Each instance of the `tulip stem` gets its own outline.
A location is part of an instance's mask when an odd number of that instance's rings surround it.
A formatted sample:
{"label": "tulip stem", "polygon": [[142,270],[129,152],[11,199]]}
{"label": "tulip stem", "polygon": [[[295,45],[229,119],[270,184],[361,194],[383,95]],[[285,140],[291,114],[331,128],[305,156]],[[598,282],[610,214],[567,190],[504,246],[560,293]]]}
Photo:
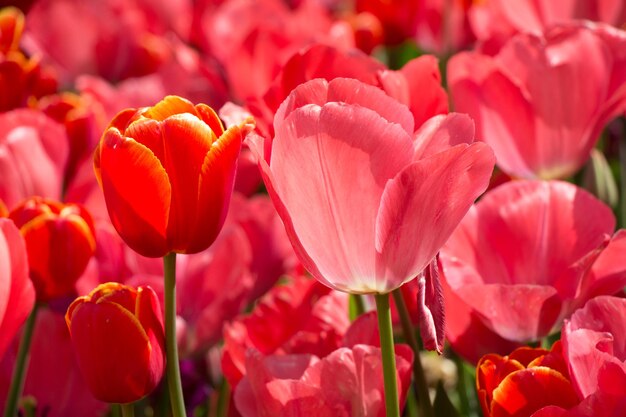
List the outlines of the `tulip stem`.
{"label": "tulip stem", "polygon": [[384,386],[385,395],[386,413],[386,417],[400,417],[400,412],[398,394],[396,365],[391,313],[388,293],[384,294],[375,294],[376,303],[380,336],[382,360],[383,364]]}
{"label": "tulip stem", "polygon": [[122,413],[122,417],[134,417],[135,413],[134,412],[134,407],[133,403],[128,403],[124,404],[120,404],[120,406]]}
{"label": "tulip stem", "polygon": [[7,398],[4,417],[13,417],[17,416],[18,402],[23,390],[29,358],[30,347],[35,326],[38,309],[38,305],[35,304],[27,319],[20,342],[19,347],[18,354],[13,373],[10,389]]}
{"label": "tulip stem", "polygon": [[417,393],[418,401],[421,411],[420,415],[424,417],[434,417],[434,413],[431,402],[423,367],[421,361],[420,352],[420,348],[418,344],[410,318],[410,315],[400,289],[399,288],[393,291],[394,300],[400,317],[403,331],[406,341],[412,349],[415,355],[414,362],[413,371],[415,388]]}
{"label": "tulip stem", "polygon": [[163,260],[164,268],[164,288],[165,310],[165,327],[167,364],[166,365],[167,378],[172,412],[174,417],[186,417],[179,364],[176,331],[176,253],[172,252],[164,256]]}

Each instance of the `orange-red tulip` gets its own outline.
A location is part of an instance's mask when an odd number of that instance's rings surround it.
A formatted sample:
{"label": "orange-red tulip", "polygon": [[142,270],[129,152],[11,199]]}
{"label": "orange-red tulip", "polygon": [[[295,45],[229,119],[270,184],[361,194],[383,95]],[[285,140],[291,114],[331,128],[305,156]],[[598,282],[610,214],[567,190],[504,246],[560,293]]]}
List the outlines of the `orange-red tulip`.
{"label": "orange-red tulip", "polygon": [[84,271],[96,248],[93,222],[91,216],[84,207],[74,204],[64,204],[51,200],[35,197],[27,200],[10,212],[9,216],[19,228],[25,240],[30,270],[30,275],[36,290],[38,301],[47,301],[54,298],[71,295],[75,295],[75,283]]}
{"label": "orange-red tulip", "polygon": [[216,238],[223,224],[232,192],[237,160],[247,125],[234,126],[225,131],[215,112],[205,104],[194,105],[185,99],[175,96],[168,96],[153,107],[124,110],[115,117],[102,137],[94,158],[94,167],[103,191],[109,214],[115,228],[129,246],[143,256],[160,257],[170,252],[195,253],[206,249]]}
{"label": "orange-red tulip", "polygon": [[477,365],[476,380],[479,400],[485,417],[527,417],[547,406],[559,406],[568,409],[576,405],[580,402],[571,384],[567,367],[562,355],[561,342],[556,342],[551,351],[539,348],[522,347],[515,350],[509,355],[503,357],[496,354],[490,354],[483,356]]}
{"label": "orange-red tulip", "polygon": [[69,307],[65,317],[79,365],[88,386],[97,399],[112,403],[128,403],[138,400],[147,395],[156,387],[162,377],[164,368],[164,334],[159,301],[154,291],[149,287],[140,287],[136,289],[117,283],[104,283],[95,288],[89,295],[77,298]]}

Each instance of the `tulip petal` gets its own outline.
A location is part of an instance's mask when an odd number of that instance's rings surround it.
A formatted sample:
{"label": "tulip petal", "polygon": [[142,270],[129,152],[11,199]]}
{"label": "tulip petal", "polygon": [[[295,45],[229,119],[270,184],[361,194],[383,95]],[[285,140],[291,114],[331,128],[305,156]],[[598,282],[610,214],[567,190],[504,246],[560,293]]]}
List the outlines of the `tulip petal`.
{"label": "tulip petal", "polygon": [[588,397],[599,389],[600,384],[604,384],[611,380],[626,380],[626,338],[624,332],[626,309],[626,300],[620,298],[608,296],[598,296],[588,302],[584,308],[576,311],[565,325],[563,330],[564,352],[570,367],[570,372],[573,384],[582,397]]}
{"label": "tulip petal", "polygon": [[143,114],[145,117],[159,121],[163,121],[172,116],[180,114],[189,113],[198,117],[198,115],[194,106],[191,102],[178,96],[166,96],[165,98],[155,105],[145,110]]}
{"label": "tulip petal", "polygon": [[237,159],[240,153],[243,136],[251,127],[233,126],[227,130],[211,147],[204,157],[199,178],[197,202],[197,209],[198,217],[193,230],[196,232],[187,249],[188,253],[200,251],[209,246],[216,238],[221,229],[226,217],[234,184],[234,180],[237,167]]}
{"label": "tulip petal", "polygon": [[355,79],[345,78],[335,78],[329,82],[323,79],[317,79],[306,83],[296,88],[279,107],[274,122],[275,127],[284,122],[293,111],[305,105],[316,104],[320,106],[328,102],[335,102],[361,106],[373,110],[381,117],[390,123],[399,124],[408,134],[412,134],[414,130],[414,121],[408,108],[389,96],[379,88],[363,83]]}
{"label": "tulip petal", "polygon": [[375,255],[371,241],[374,234],[374,222],[384,184],[409,162],[412,143],[410,137],[399,125],[390,123],[369,109],[337,103],[330,103],[321,108],[311,105],[293,111],[284,123],[276,126],[276,137],[273,144],[270,166],[273,174],[272,185],[287,210],[278,210],[284,222],[293,224],[295,236],[288,231],[293,245],[300,244],[317,265],[304,264],[312,271],[320,267],[321,276],[316,277],[343,291],[367,293],[380,291],[376,284]]}
{"label": "tulip petal", "polygon": [[35,302],[35,292],[31,281],[28,276],[28,260],[24,241],[19,231],[11,220],[0,218],[0,286],[2,290],[0,294],[0,357],[2,357],[13,337],[29,314]]}
{"label": "tulip petal", "polygon": [[125,138],[113,127],[106,132],[100,147],[100,170],[104,195],[111,220],[117,231],[129,246],[144,256],[161,257],[167,253],[166,230],[170,209],[171,187],[167,173],[160,162],[148,148],[131,139]]}
{"label": "tulip petal", "polygon": [[[479,137],[490,145],[497,156],[498,166],[508,173],[521,177],[534,178],[534,173],[525,158],[526,154],[538,147],[534,132],[534,117],[530,105],[518,87],[498,70],[493,58],[474,53],[463,52],[454,56],[450,61],[448,67],[448,80],[456,111],[469,114],[476,124],[476,130]],[[523,141],[516,141],[517,137],[523,138]],[[502,101],[506,96],[506,102]]]}
{"label": "tulip petal", "polygon": [[484,143],[476,143],[471,145],[460,145],[409,165],[386,185],[376,217],[375,241],[376,249],[380,257],[380,264],[385,265],[386,271],[380,271],[378,275],[381,281],[377,287],[386,290],[397,286],[419,274],[435,255],[467,212],[474,201],[487,187],[494,163],[493,153]]}
{"label": "tulip petal", "polygon": [[187,252],[187,246],[194,236],[198,234],[194,227],[198,221],[198,217],[206,215],[196,211],[198,200],[201,171],[205,158],[216,138],[215,133],[202,121],[195,116],[187,113],[170,116],[162,124],[164,147],[164,167],[170,181],[172,193],[172,204],[167,227],[168,247],[174,251]]}
{"label": "tulip petal", "polygon": [[535,367],[518,371],[508,375],[493,392],[493,398],[491,408],[491,417],[526,417],[545,406],[553,405],[570,408],[578,404],[579,400],[568,380],[561,373],[546,367]]}
{"label": "tulip petal", "polygon": [[71,319],[70,332],[81,370],[92,392],[99,400],[112,403],[126,403],[134,401],[153,389],[158,382],[154,377],[161,374],[153,369],[150,360],[152,347],[146,334],[138,320],[127,310],[119,305],[107,301],[97,304],[86,302],[75,307]]}
{"label": "tulip petal", "polygon": [[468,115],[459,113],[453,113],[446,115],[442,115],[433,117],[426,121],[415,134],[415,152],[413,157],[414,161],[428,157],[462,143],[472,143],[474,140],[474,124],[472,120]]}
{"label": "tulip petal", "polygon": [[440,279],[440,263],[437,256],[426,269],[424,273],[418,279],[418,291],[417,296],[418,300],[417,304],[420,326],[420,332],[425,348],[429,350],[435,350],[442,355],[445,338],[445,316],[442,289]]}
{"label": "tulip petal", "polygon": [[547,286],[524,284],[513,285],[497,284],[490,284],[486,285],[466,285],[456,291],[460,297],[480,315],[486,325],[499,335],[509,340],[520,342],[525,342],[536,339],[550,332],[557,321],[561,308],[561,301],[555,289]]}

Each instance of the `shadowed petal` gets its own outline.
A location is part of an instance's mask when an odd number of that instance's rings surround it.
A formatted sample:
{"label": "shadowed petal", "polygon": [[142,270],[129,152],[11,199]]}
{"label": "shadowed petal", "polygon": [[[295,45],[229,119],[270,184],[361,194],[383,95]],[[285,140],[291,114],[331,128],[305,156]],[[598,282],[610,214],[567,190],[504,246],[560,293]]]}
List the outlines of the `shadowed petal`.
{"label": "shadowed petal", "polygon": [[379,284],[379,291],[384,291],[414,277],[429,263],[467,212],[474,201],[487,187],[494,163],[493,153],[484,143],[477,143],[470,145],[460,145],[410,165],[402,171],[386,185],[376,218],[376,237],[375,242],[380,262],[386,268],[377,275],[385,279]]}

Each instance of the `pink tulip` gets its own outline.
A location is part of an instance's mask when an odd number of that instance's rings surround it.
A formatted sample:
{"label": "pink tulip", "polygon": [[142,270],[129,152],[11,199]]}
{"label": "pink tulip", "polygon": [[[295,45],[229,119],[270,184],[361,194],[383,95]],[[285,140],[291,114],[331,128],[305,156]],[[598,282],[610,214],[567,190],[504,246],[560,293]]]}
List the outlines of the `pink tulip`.
{"label": "pink tulip", "polygon": [[[263,357],[259,352],[249,351],[246,357],[247,375],[238,386],[234,395],[236,407],[243,417],[255,417],[276,415],[292,416],[345,417],[353,416],[376,417],[385,417],[382,366],[379,348],[366,345],[356,345],[351,348],[340,348],[321,359],[314,355],[305,354]],[[397,345],[396,356],[398,383],[402,405],[410,384],[413,353],[407,345]]]}
{"label": "pink tulip", "polygon": [[0,358],[2,357],[16,333],[31,311],[35,300],[35,292],[28,271],[28,263],[25,243],[18,230],[11,220],[0,218]]}
{"label": "pink tulip", "polygon": [[485,52],[496,52],[509,38],[518,33],[530,33],[539,35],[547,28],[555,24],[571,22],[578,19],[584,19],[608,23],[621,28],[626,21],[626,6],[622,0],[536,0],[532,1],[522,0],[488,0],[473,3],[468,13],[471,27],[479,42],[480,48]]}
{"label": "pink tulip", "polygon": [[492,151],[484,143],[473,143],[473,124],[467,116],[456,114],[431,118],[414,134],[414,119],[409,109],[377,88],[353,79],[338,78],[328,82],[319,78],[298,86],[281,105],[274,120],[276,136],[273,141],[253,140],[252,146],[259,155],[259,163],[267,188],[284,223],[290,240],[303,264],[318,280],[334,289],[354,293],[387,293],[416,277],[431,261],[475,200],[487,187],[494,161]]}
{"label": "pink tulip", "polygon": [[495,57],[475,52],[460,53],[451,59],[448,69],[448,80],[456,111],[468,113],[476,121],[477,135],[493,148],[500,168],[513,177],[552,179],[566,178],[576,172],[587,160],[604,126],[613,118],[623,113],[626,108],[626,33],[607,26],[583,23],[576,25],[554,27],[541,35],[521,34],[509,40]]}
{"label": "pink tulip", "polygon": [[626,299],[608,296],[599,296],[588,301],[584,308],[577,310],[565,324],[563,331],[564,353],[569,364],[572,381],[579,394],[584,398],[588,397],[598,391],[615,396],[626,398],[626,335],[624,331],[626,327]]}
{"label": "pink tulip", "polygon": [[514,181],[500,186],[486,194],[470,211],[442,249],[441,256],[446,284],[446,310],[448,314],[448,339],[454,347],[474,358],[481,353],[499,352],[509,344],[522,343],[544,337],[558,330],[564,319],[595,294],[613,294],[626,285],[626,268],[622,260],[626,242],[626,234],[621,229],[611,237],[616,224],[611,209],[582,189],[566,182]]}
{"label": "pink tulip", "polygon": [[34,195],[56,199],[60,199],[63,181],[63,175],[69,151],[68,139],[62,126],[38,111],[27,109],[19,109],[0,114],[0,179],[0,198],[10,210],[23,200]]}

